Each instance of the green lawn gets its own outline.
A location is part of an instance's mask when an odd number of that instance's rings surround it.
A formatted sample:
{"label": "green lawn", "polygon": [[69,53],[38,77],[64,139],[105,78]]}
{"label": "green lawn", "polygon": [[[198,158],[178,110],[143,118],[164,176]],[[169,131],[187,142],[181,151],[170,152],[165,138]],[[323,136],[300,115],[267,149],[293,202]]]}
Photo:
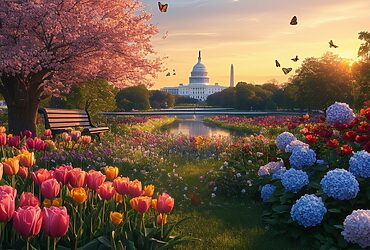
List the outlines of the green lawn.
{"label": "green lawn", "polygon": [[[178,219],[186,217],[191,217],[191,219],[185,222],[179,229],[181,234],[196,237],[201,241],[180,246],[176,249],[197,249],[201,250],[208,249],[271,249],[275,250],[286,249],[302,249],[294,246],[294,243],[288,242],[282,238],[273,237],[261,222],[262,203],[251,200],[237,201],[219,197],[211,198],[208,190],[206,184],[199,181],[199,176],[203,175],[209,170],[220,166],[221,162],[213,160],[202,160],[204,161],[180,162],[179,161],[177,171],[183,177],[185,182],[192,188],[196,187],[199,191],[202,203],[200,206],[194,207],[190,205],[186,206],[175,206],[175,210],[170,218],[174,219]],[[181,200],[183,192],[177,190],[173,195],[177,201]]]}

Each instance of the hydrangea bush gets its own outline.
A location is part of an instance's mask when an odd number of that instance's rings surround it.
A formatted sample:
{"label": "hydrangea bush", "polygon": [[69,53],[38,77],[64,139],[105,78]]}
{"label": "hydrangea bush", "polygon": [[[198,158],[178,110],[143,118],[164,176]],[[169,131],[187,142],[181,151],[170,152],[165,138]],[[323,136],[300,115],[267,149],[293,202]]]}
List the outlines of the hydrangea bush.
{"label": "hydrangea bush", "polygon": [[368,248],[370,244],[370,137],[370,103],[360,111],[359,115],[355,115],[352,110],[347,104],[337,102],[327,108],[326,117],[321,118],[319,122],[300,124],[300,134],[282,133],[276,139],[276,156],[283,159],[285,169],[281,169],[273,174],[268,165],[262,165],[259,170],[261,185],[273,185],[275,188],[268,200],[264,199],[266,210],[263,217],[266,223],[272,226],[274,231],[301,241],[305,247],[309,246],[313,249],[349,249]]}

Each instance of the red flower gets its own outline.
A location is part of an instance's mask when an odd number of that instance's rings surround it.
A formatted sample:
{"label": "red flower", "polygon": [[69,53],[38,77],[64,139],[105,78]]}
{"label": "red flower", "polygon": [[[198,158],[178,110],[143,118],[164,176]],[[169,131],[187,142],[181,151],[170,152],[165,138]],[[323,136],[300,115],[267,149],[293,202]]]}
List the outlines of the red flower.
{"label": "red flower", "polygon": [[337,139],[334,139],[327,141],[326,145],[331,148],[337,148],[339,145],[339,141]]}
{"label": "red flower", "polygon": [[361,133],[362,132],[366,132],[370,131],[370,124],[366,122],[363,122],[362,124],[357,127],[357,132]]}
{"label": "red flower", "polygon": [[305,137],[309,144],[310,143],[315,143],[317,141],[318,137],[312,134],[309,134],[305,136]]}
{"label": "red flower", "polygon": [[364,147],[364,151],[365,150],[370,153],[370,141],[368,142],[367,143]]}
{"label": "red flower", "polygon": [[365,144],[370,141],[370,137],[367,135],[362,135],[360,136],[356,136],[355,141],[360,144],[362,145]]}
{"label": "red flower", "polygon": [[351,130],[352,131],[349,131],[345,132],[345,133],[342,138],[345,140],[349,141],[354,142],[357,135],[357,133],[356,132]]}
{"label": "red flower", "polygon": [[352,147],[346,144],[344,144],[338,151],[337,149],[337,154],[340,156],[348,155],[348,154],[352,153]]}

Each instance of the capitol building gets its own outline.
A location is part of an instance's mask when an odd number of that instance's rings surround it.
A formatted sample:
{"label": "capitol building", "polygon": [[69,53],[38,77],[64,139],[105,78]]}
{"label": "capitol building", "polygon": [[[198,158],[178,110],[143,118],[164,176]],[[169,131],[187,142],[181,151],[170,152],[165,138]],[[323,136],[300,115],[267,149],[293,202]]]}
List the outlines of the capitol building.
{"label": "capitol building", "polygon": [[[216,83],[215,85],[210,85],[209,82],[208,71],[207,73],[206,66],[202,63],[201,52],[199,50],[198,62],[194,66],[192,70],[191,74],[189,78],[189,85],[185,85],[180,83],[178,87],[164,87],[159,90],[176,95],[187,96],[201,101],[205,101],[209,95],[219,92],[227,88],[228,87],[221,86]],[[232,70],[230,78],[230,86],[233,86],[233,81],[231,84],[231,77],[233,79],[233,65]]]}

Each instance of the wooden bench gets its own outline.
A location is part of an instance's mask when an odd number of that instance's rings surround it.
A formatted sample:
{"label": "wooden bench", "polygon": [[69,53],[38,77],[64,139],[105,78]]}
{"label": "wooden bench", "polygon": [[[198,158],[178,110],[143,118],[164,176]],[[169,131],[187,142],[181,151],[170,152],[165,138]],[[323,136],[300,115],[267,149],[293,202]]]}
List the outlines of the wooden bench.
{"label": "wooden bench", "polygon": [[92,124],[90,116],[88,112],[84,110],[76,110],[48,108],[41,108],[37,111],[44,116],[45,124],[45,129],[51,129],[53,135],[65,132],[71,131],[75,127],[80,127],[84,129],[80,132],[84,135],[96,135],[100,140],[100,134],[109,130],[109,127],[97,127]]}

